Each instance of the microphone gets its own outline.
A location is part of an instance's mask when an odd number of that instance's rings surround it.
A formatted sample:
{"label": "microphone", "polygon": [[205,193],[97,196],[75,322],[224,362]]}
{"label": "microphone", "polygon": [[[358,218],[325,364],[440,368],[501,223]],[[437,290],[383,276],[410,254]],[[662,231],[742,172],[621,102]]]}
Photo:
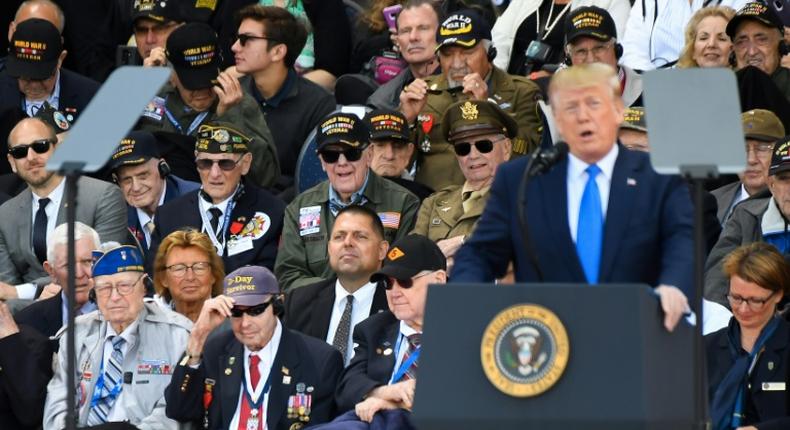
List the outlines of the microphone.
{"label": "microphone", "polygon": [[567,143],[559,140],[556,144],[537,153],[536,154],[533,159],[528,172],[528,176],[531,177],[537,176],[543,174],[556,164],[565,158],[569,150]]}

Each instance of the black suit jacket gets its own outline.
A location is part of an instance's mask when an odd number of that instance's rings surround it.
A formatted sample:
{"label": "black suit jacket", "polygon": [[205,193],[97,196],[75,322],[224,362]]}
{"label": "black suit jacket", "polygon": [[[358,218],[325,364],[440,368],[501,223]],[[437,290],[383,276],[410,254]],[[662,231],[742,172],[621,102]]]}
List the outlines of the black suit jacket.
{"label": "black suit jacket", "polygon": [[[62,294],[57,294],[47,299],[34,302],[20,311],[15,315],[15,319],[18,324],[25,324],[33,328],[46,337],[52,337],[62,326],[63,311],[62,309],[63,301]],[[52,342],[54,349],[57,351],[59,344],[57,340]]]}
{"label": "black suit jacket", "polygon": [[41,428],[44,406],[47,393],[47,385],[53,373],[52,366],[52,351],[50,342],[35,330],[20,324],[20,332],[0,339],[0,398],[0,428],[21,430]]}
{"label": "black suit jacket", "polygon": [[[235,337],[232,331],[221,327],[219,332],[214,332],[206,343],[201,365],[196,369],[180,364],[174,370],[171,382],[165,392],[167,416],[178,421],[202,423],[205,415],[203,396],[207,379],[215,381],[212,391],[213,399],[208,410],[208,429],[228,429],[238,404],[244,366],[244,347]],[[293,331],[283,328],[277,354],[272,365],[271,388],[266,413],[268,428],[274,430],[289,430],[297,420],[287,417],[288,398],[297,393],[297,385],[303,384],[308,390],[312,387],[312,409],[308,426],[329,421],[334,415],[333,391],[343,367],[342,359],[339,352],[325,343]]]}
{"label": "black suit jacket", "polygon": [[354,330],[355,355],[342,374],[335,394],[339,412],[344,412],[352,409],[374,388],[388,384],[395,366],[395,351],[399,332],[399,321],[389,310],[370,317],[356,326]]}
{"label": "black suit jacket", "polygon": [[[284,325],[289,328],[319,339],[325,340],[327,336],[335,298],[335,287],[336,277],[327,280],[321,281],[314,284],[292,290],[286,295],[285,306]],[[388,306],[384,289],[381,285],[377,285],[369,315],[373,315],[388,310]]]}
{"label": "black suit jacket", "polygon": [[[790,412],[786,387],[781,390],[771,391],[763,389],[764,383],[788,383],[788,372],[790,368],[790,324],[782,319],[779,326],[764,346],[764,349],[749,378],[750,384],[749,397],[760,418],[759,422],[749,421],[750,425],[755,425],[761,430],[777,430],[790,428]],[[709,400],[712,400],[716,390],[734,363],[729,345],[728,328],[724,328],[705,337],[707,360]],[[738,323],[732,318],[731,324]]]}
{"label": "black suit jacket", "polygon": [[[254,238],[252,249],[230,256],[223,256],[226,274],[238,268],[247,265],[263,266],[273,270],[279,240],[282,230],[285,205],[281,200],[266,190],[254,186],[247,183],[243,194],[237,199],[229,220],[230,226],[225,229],[226,242],[235,233],[245,237],[250,235]],[[147,255],[148,271],[152,273],[153,261],[160,242],[171,232],[185,228],[202,229],[202,221],[199,206],[199,189],[188,193],[159,207],[155,215],[156,227],[152,235],[152,242]],[[247,228],[266,219],[263,215],[268,216],[269,225],[258,224],[255,231]]]}

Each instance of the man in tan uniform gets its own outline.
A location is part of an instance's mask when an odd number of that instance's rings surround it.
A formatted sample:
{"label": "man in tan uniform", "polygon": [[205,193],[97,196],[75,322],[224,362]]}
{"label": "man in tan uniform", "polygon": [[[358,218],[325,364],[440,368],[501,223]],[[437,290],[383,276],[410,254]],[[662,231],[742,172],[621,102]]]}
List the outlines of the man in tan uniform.
{"label": "man in tan uniform", "polygon": [[491,43],[491,30],[487,22],[470,9],[452,14],[441,24],[437,38],[438,46],[437,50],[442,71],[441,75],[415,80],[405,88],[400,97],[401,105],[400,109],[415,128],[415,141],[418,151],[418,167],[415,180],[437,190],[450,185],[462,185],[465,179],[455,159],[452,146],[447,142],[442,134],[442,117],[449,106],[455,102],[469,100],[492,100],[504,111],[513,117],[520,131],[511,143],[513,156],[523,155],[538,145],[542,124],[537,112],[537,102],[542,96],[536,84],[524,77],[510,75],[491,64],[496,52]]}
{"label": "man in tan uniform", "polygon": [[448,260],[448,269],[452,264],[452,258],[467,236],[470,235],[482,213],[498,166],[509,159],[512,151],[512,140],[518,135],[518,127],[514,119],[492,102],[471,100],[457,103],[450,106],[442,119],[442,136],[450,143],[465,180],[464,185],[451,185],[441,189],[423,202],[418,213],[416,224],[413,233],[424,235],[436,242]]}

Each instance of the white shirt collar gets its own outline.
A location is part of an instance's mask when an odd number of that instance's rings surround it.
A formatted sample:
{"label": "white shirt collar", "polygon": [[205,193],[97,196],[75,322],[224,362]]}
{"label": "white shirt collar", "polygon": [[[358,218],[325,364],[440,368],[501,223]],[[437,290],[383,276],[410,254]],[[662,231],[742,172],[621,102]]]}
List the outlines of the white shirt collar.
{"label": "white shirt collar", "polygon": [[400,332],[404,337],[405,338],[409,338],[407,337],[414,334],[423,333],[418,331],[411,327],[405,322],[401,320],[400,323]]}
{"label": "white shirt collar", "polygon": [[229,203],[233,197],[235,193],[230,196],[224,200],[217,204],[214,204],[205,200],[204,198],[200,197],[199,200],[201,208],[206,213],[210,208],[214,207],[219,208],[223,215],[225,215],[226,210]]}
{"label": "white shirt collar", "polygon": [[247,385],[246,389],[251,391],[251,384],[249,371],[250,359],[251,354],[260,357],[260,366],[262,366],[260,374],[261,378],[252,396],[253,401],[256,401],[262,393],[265,385],[265,381],[269,378],[273,363],[276,357],[281,339],[282,333],[282,326],[278,318],[271,340],[263,348],[258,351],[252,352],[245,344],[244,349],[245,380]]}
{"label": "white shirt collar", "polygon": [[[615,143],[607,154],[597,162],[595,164],[601,169],[601,173],[610,181],[611,181],[616,160],[619,153],[619,147],[617,143]],[[574,156],[572,153],[568,153],[569,163],[569,177],[576,178],[586,175],[585,170],[591,165]]]}
{"label": "white shirt collar", "polygon": [[350,295],[354,296],[355,304],[362,302],[371,301],[376,291],[376,283],[369,282],[360,288],[351,295],[345,288],[343,288],[339,280],[336,280],[335,285],[335,295],[334,308],[342,312],[345,305],[345,298]]}
{"label": "white shirt collar", "polygon": [[38,207],[38,200],[45,197],[49,198],[51,202],[56,204],[58,208],[63,197],[65,186],[65,180],[61,176],[60,183],[50,192],[48,196],[38,196],[31,188],[31,193],[33,197],[33,210],[36,210]]}

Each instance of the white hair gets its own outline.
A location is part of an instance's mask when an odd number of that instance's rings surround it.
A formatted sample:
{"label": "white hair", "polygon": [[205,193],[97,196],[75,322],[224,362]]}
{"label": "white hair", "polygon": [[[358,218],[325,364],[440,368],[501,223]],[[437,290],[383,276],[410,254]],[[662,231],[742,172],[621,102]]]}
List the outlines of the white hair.
{"label": "white hair", "polygon": [[[47,240],[47,260],[52,264],[54,264],[56,255],[56,248],[61,245],[66,246],[68,242],[68,223],[62,223],[55,228]],[[75,222],[75,243],[84,238],[90,238],[92,241],[94,249],[98,248],[101,243],[98,233],[91,227],[81,222]]]}

